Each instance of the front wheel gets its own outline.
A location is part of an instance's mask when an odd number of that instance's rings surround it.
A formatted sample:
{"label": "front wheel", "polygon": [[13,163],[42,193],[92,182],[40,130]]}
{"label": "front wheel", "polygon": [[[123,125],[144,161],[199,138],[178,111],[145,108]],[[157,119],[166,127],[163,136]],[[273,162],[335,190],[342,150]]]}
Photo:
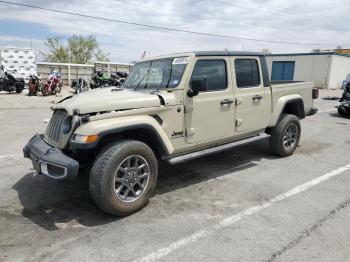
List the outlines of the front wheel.
{"label": "front wheel", "polygon": [[287,114],[283,114],[280,120],[276,126],[271,130],[270,147],[272,152],[277,155],[285,157],[293,154],[298,145],[300,138],[301,132],[301,128],[299,119],[295,115]]}
{"label": "front wheel", "polygon": [[157,180],[158,174],[158,169],[157,160],[152,150],[145,144],[139,141],[131,140],[122,140],[108,145],[96,158],[90,174],[89,185],[90,195],[97,206],[106,212],[112,215],[125,216],[132,214],[147,205],[149,198],[153,195]]}

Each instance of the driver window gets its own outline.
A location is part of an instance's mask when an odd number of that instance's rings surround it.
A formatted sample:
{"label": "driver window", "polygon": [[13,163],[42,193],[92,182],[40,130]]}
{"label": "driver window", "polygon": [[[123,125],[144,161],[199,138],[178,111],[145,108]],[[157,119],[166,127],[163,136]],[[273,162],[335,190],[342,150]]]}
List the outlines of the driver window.
{"label": "driver window", "polygon": [[206,78],[206,82],[207,86],[203,88],[208,91],[214,91],[225,90],[227,87],[227,79],[226,64],[224,60],[198,60],[196,63],[195,67],[192,74],[191,80],[198,79]]}

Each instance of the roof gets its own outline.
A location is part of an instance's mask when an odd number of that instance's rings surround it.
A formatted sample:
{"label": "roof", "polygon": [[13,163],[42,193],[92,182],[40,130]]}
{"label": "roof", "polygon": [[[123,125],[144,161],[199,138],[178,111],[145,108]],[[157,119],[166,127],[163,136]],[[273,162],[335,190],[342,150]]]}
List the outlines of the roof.
{"label": "roof", "polygon": [[194,51],[193,53],[197,56],[264,56],[264,54],[259,52],[255,52],[239,51]]}
{"label": "roof", "polygon": [[322,52],[318,53],[289,53],[273,54],[268,54],[265,56],[305,56],[322,55],[333,55],[336,53],[334,52]]}
{"label": "roof", "polygon": [[71,65],[69,66],[87,67],[94,67],[96,63],[97,64],[107,64],[121,66],[132,66],[133,64],[126,63],[110,62],[100,62],[98,61],[93,64],[77,64],[69,63],[65,63],[47,62],[39,61],[36,63],[41,65],[56,66],[66,66]]}
{"label": "roof", "polygon": [[350,57],[350,54],[342,53],[336,53],[335,55],[337,56]]}

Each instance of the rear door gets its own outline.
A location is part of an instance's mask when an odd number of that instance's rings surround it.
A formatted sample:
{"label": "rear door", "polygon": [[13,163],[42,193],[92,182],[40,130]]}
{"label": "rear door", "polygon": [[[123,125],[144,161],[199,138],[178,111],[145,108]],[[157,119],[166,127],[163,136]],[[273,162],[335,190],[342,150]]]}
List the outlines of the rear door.
{"label": "rear door", "polygon": [[195,143],[215,140],[226,137],[233,136],[234,132],[234,102],[232,86],[232,80],[229,76],[230,60],[226,57],[220,57],[216,58],[212,57],[201,57],[196,60],[192,74],[191,79],[206,78],[206,90],[200,91],[198,95],[194,97],[188,97],[186,94],[185,101],[186,111],[185,115],[186,135],[186,139],[187,143]]}
{"label": "rear door", "polygon": [[233,72],[235,87],[234,86],[235,106],[235,117],[236,121],[235,126],[236,132],[249,132],[260,131],[266,127],[270,114],[270,87],[264,87],[260,61],[260,59],[256,57],[238,57],[232,58],[231,62],[233,65],[234,74]]}

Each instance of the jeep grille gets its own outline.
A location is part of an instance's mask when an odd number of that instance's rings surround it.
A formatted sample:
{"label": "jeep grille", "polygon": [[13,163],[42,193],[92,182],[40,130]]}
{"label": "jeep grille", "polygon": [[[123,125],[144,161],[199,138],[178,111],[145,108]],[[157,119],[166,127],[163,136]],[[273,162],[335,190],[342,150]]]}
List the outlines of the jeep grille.
{"label": "jeep grille", "polygon": [[47,142],[52,145],[58,147],[64,141],[60,141],[60,139],[62,139],[64,135],[62,132],[62,126],[64,121],[68,116],[65,110],[56,110],[53,114],[48,124],[44,137]]}

